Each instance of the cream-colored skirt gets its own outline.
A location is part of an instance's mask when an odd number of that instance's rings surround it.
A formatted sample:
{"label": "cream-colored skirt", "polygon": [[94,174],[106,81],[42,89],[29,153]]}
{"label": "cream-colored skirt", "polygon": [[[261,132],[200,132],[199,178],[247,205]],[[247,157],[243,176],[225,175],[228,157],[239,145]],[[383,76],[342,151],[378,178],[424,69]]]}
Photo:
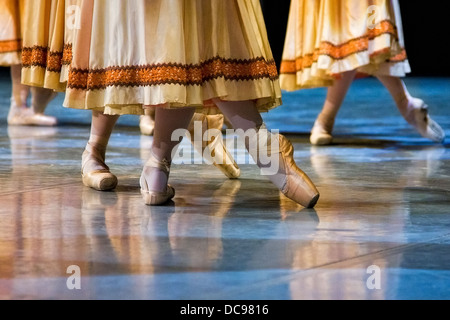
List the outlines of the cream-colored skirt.
{"label": "cream-colored skirt", "polygon": [[388,75],[402,77],[411,71],[405,50],[400,8],[397,0],[292,0],[289,17],[283,57],[280,69],[280,81],[282,89],[290,91],[306,88],[326,86],[330,86],[341,73],[353,70],[357,70],[360,75]]}
{"label": "cream-colored skirt", "polygon": [[28,85],[42,87],[61,92],[65,92],[67,85],[68,73],[72,60],[72,45],[77,34],[81,14],[80,9],[82,0],[24,0],[26,4],[24,10],[24,18],[29,25],[23,33],[22,70],[22,83]]}
{"label": "cream-colored skirt", "polygon": [[22,34],[24,20],[22,18],[23,4],[25,0],[0,0],[0,66],[4,66],[19,65],[21,62]]}
{"label": "cream-colored skirt", "polygon": [[[45,26],[43,18],[48,13],[49,28],[42,26],[24,33],[24,58],[23,81],[29,84],[56,88],[60,83],[65,85],[65,107],[98,110],[108,114],[143,114],[144,107],[168,104],[172,108],[188,106],[195,106],[199,110],[213,105],[212,100],[216,98],[231,101],[254,100],[262,113],[282,104],[277,68],[268,40],[260,4],[258,0],[92,0],[32,0],[35,8],[27,7],[30,19]],[[57,74],[57,78],[44,82],[50,72]],[[55,65],[50,67],[51,55],[55,56]],[[40,57],[39,50],[42,52],[40,62],[32,60]],[[44,3],[51,5],[40,11]]]}

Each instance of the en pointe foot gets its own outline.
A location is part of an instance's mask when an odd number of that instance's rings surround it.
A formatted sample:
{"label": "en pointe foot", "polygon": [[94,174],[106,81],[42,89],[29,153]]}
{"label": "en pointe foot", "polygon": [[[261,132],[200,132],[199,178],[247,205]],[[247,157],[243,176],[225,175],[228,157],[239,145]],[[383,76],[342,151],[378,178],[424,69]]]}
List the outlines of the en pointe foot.
{"label": "en pointe foot", "polygon": [[310,141],[312,145],[328,145],[332,143],[333,138],[330,132],[322,125],[317,121],[316,121],[311,131],[310,140]]}
{"label": "en pointe foot", "polygon": [[405,118],[422,136],[431,140],[438,143],[442,143],[445,139],[445,133],[441,126],[431,118],[428,112],[428,107],[423,100],[414,98],[409,101],[409,111]]}
{"label": "en pointe foot", "polygon": [[118,183],[117,177],[111,173],[109,167],[105,163],[104,157],[98,150],[88,143],[84,152],[82,156],[82,180],[84,185],[99,191],[109,191],[115,189]]}
{"label": "en pointe foot", "polygon": [[153,190],[148,181],[146,175],[150,170],[151,174],[153,170],[158,170],[162,172],[165,176],[166,180],[168,180],[170,169],[170,163],[164,159],[160,162],[152,153],[150,157],[145,165],[142,173],[140,178],[141,194],[143,198],[146,205],[153,206],[163,205],[172,199],[175,195],[175,189],[171,185],[167,184],[162,191]]}

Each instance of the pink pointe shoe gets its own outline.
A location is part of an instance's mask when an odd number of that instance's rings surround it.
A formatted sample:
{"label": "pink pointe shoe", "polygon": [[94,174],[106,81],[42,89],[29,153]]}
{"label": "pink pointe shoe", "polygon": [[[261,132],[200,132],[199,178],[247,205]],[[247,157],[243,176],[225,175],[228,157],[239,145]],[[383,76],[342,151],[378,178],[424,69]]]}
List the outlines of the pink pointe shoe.
{"label": "pink pointe shoe", "polygon": [[218,132],[222,132],[222,128],[224,124],[224,117],[222,114],[210,115],[206,115],[198,113],[195,113],[188,129],[190,136],[191,142],[195,149],[203,156],[205,149],[208,149],[209,153],[212,157],[213,165],[221,171],[224,175],[230,179],[236,179],[240,177],[241,171],[234,159],[223,143],[223,139],[212,136],[207,137],[208,141],[204,141],[200,144],[195,142],[195,122],[201,122],[201,136],[203,141],[206,131],[213,129],[217,130]]}
{"label": "pink pointe shoe", "polygon": [[445,133],[443,129],[429,116],[428,111],[428,107],[422,99],[414,98],[409,101],[410,106],[410,110],[405,118],[422,136],[431,140],[438,143],[443,143],[445,139]]}
{"label": "pink pointe shoe", "polygon": [[[141,194],[143,197],[145,204],[151,206],[156,206],[165,204],[175,196],[175,189],[171,185],[167,185],[166,190],[162,192],[152,191],[148,185],[147,181],[144,175],[144,171],[143,171],[140,178]],[[170,170],[170,163],[166,160],[158,161],[152,153],[144,168],[147,167],[153,168],[157,170],[161,170],[168,178]]]}
{"label": "pink pointe shoe", "polygon": [[320,196],[319,192],[314,184],[304,171],[302,171],[296,164],[293,157],[294,151],[292,143],[287,138],[282,135],[279,135],[280,151],[280,156],[284,162],[286,170],[286,179],[285,184],[281,191],[285,196],[307,208],[313,208],[318,201]]}
{"label": "pink pointe shoe", "polygon": [[[112,190],[117,187],[118,181],[117,177],[110,172],[109,167],[105,164],[105,160],[101,155],[99,151],[88,143],[84,152],[82,156],[82,180],[84,185],[92,188],[99,191],[108,191]],[[94,166],[102,168],[88,172],[85,172],[85,169],[89,162],[92,168]],[[94,164],[90,163],[94,161]]]}
{"label": "pink pointe shoe", "polygon": [[[284,180],[281,187],[279,187],[280,191],[288,198],[307,208],[313,208],[318,202],[320,195],[318,190],[310,178],[296,164],[294,158],[294,149],[292,143],[284,136],[280,134],[274,134],[268,132],[264,124],[258,131],[248,151],[257,164],[259,159],[258,148],[263,147],[270,156],[278,154],[279,168],[284,168]],[[268,172],[266,168],[262,168],[262,173],[269,175],[274,172]],[[281,172],[279,170],[277,174]]]}
{"label": "pink pointe shoe", "polygon": [[333,139],[331,132],[329,132],[317,121],[315,121],[313,128],[312,128],[310,137],[310,141],[312,145],[330,145]]}
{"label": "pink pointe shoe", "polygon": [[7,119],[8,125],[13,126],[38,126],[49,127],[57,125],[57,119],[54,117],[45,115],[41,113],[35,113],[31,108],[25,107],[19,107],[15,104],[14,99],[11,99],[11,103],[10,108]]}

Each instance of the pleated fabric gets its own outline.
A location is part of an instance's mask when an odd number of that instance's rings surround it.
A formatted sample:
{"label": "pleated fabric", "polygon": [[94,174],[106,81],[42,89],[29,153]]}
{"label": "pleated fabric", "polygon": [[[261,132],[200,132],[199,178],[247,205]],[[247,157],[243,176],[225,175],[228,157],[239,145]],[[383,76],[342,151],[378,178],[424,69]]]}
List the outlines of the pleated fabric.
{"label": "pleated fabric", "polygon": [[23,0],[0,0],[0,66],[4,66],[19,65],[21,62],[22,36],[22,31],[24,28],[23,24],[25,21],[21,19],[23,10]]}
{"label": "pleated fabric", "polygon": [[27,28],[23,33],[22,72],[22,83],[27,85],[43,87],[61,92],[65,91],[67,82],[68,70],[72,60],[72,50],[71,46],[76,33],[75,16],[81,14],[75,10],[79,7],[80,1],[74,0],[25,0],[24,18],[28,24]]}
{"label": "pleated fabric", "polygon": [[[64,83],[65,99],[63,105],[70,108],[98,110],[107,114],[143,114],[144,107],[167,104],[172,108],[188,106],[197,107],[198,111],[211,106],[214,98],[231,101],[254,100],[262,113],[281,105],[281,92],[276,64],[273,58],[259,1],[254,0],[134,0],[27,0],[36,2],[34,10],[29,9],[28,13],[33,16],[32,20],[41,25],[24,33],[24,54],[29,49],[32,57],[38,56],[35,52],[48,50],[39,63],[31,62],[24,66],[23,78],[26,83],[54,88]],[[54,69],[50,66],[50,55],[60,58]],[[45,80],[51,72],[57,74],[56,78]]]}
{"label": "pleated fabric", "polygon": [[358,70],[358,76],[377,75],[388,75],[402,77],[411,71],[405,48],[400,9],[398,0],[292,0],[290,10],[284,49],[280,69],[280,85],[283,90],[293,91],[305,88],[331,86],[341,73],[353,70]]}

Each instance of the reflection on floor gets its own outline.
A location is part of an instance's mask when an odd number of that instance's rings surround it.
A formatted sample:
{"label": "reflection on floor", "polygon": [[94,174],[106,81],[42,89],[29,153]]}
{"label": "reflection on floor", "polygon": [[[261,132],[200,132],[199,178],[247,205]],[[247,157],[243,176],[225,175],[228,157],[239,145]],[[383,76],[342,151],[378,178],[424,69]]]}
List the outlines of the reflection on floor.
{"label": "reflection on floor", "polygon": [[[46,113],[58,116],[60,123],[57,128],[7,127],[6,120],[10,87],[6,78],[0,81],[0,108],[4,116],[0,121],[0,299],[142,299],[163,300],[258,299],[279,300],[327,299],[450,299],[450,154],[448,144],[436,145],[420,137],[400,117],[383,88],[370,79],[360,80],[353,85],[336,123],[335,144],[324,147],[312,147],[308,141],[308,132],[320,108],[325,92],[321,89],[285,94],[283,107],[264,115],[269,128],[283,131],[295,145],[295,159],[316,183],[322,195],[316,209],[305,209],[284,197],[258,171],[252,163],[245,162],[245,153],[240,153],[242,176],[239,180],[227,180],[218,169],[205,164],[174,164],[170,183],[176,187],[174,202],[167,206],[149,208],[143,204],[139,191],[140,169],[147,156],[152,137],[140,136],[135,117],[122,117],[114,133],[108,151],[108,163],[121,182],[114,192],[98,192],[82,186],[80,174],[81,154],[89,132],[89,113],[61,108],[62,96],[54,101]],[[449,95],[450,79],[419,79],[407,81],[412,92],[426,100],[435,119],[450,133]],[[182,145],[187,148],[191,145],[184,140]]]}

